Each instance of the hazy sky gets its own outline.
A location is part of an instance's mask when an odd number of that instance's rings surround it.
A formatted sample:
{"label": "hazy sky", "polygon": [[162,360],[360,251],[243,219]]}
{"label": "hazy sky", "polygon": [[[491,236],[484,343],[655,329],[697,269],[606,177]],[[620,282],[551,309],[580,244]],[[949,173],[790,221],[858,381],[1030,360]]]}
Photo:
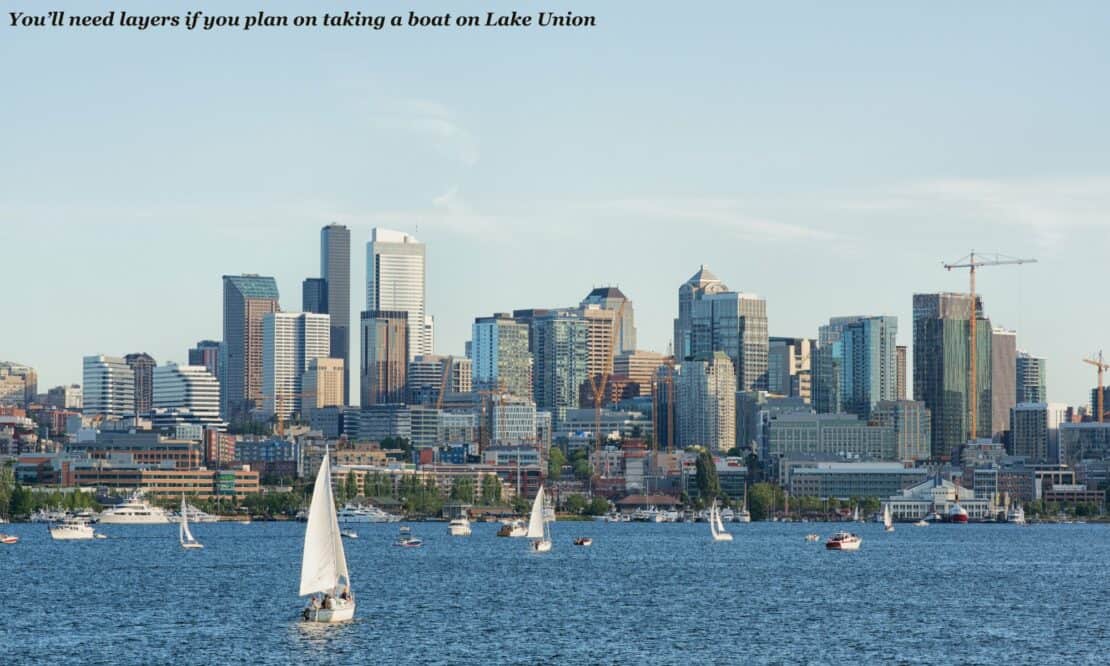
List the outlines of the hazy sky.
{"label": "hazy sky", "polygon": [[[1105,292],[1110,273],[1110,169],[1108,3],[800,3],[572,1],[555,3],[513,2],[258,3],[269,11],[460,11],[566,9],[598,16],[595,30],[283,30],[206,33],[159,31],[23,32],[0,26],[4,80],[0,153],[0,358],[38,367],[41,387],[81,380],[81,355],[148,351],[159,361],[182,361],[198,339],[221,337],[221,274],[255,272],[277,277],[284,309],[300,309],[300,280],[319,273],[318,227],[335,220],[353,228],[352,303],[364,304],[365,242],[375,224],[406,230],[428,243],[428,306],[437,319],[437,352],[461,353],[474,316],[518,308],[576,304],[594,285],[616,283],[634,300],[641,347],[666,350],[680,284],[704,262],[731,287],[767,298],[771,335],[812,335],[830,315],[897,314],[902,342],[910,342],[912,293],[967,289],[967,274],[946,273],[940,265],[973,249],[1039,258],[1038,265],[984,269],[978,284],[993,322],[1019,331],[1019,347],[1048,358],[1049,399],[1084,404],[1095,374],[1079,358],[1110,343]],[[155,10],[154,4],[58,2],[64,11]],[[158,11],[245,11],[244,3],[163,3]]]}

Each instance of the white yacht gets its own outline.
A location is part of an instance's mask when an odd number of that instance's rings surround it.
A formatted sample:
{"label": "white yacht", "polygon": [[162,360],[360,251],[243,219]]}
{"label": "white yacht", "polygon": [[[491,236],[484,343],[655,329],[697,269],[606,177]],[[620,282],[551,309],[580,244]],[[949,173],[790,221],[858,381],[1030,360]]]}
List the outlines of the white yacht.
{"label": "white yacht", "polygon": [[1014,524],[1023,525],[1027,523],[1023,508],[1020,503],[1015,503],[1008,512],[1006,518],[1007,522]]}
{"label": "white yacht", "polygon": [[472,532],[470,522],[467,518],[463,517],[450,520],[448,527],[450,536],[470,536]]}
{"label": "white yacht", "polygon": [[99,519],[100,524],[168,524],[170,521],[165,511],[159,507],[154,506],[144,499],[140,493],[135,493],[124,502],[101,512]]}
{"label": "white yacht", "polygon": [[56,540],[90,540],[94,538],[95,534],[93,528],[87,522],[73,519],[69,519],[58,523],[51,524],[49,528],[51,537]]}
{"label": "white yacht", "polygon": [[338,511],[337,517],[339,523],[391,523],[400,521],[402,517],[390,514],[375,506],[370,505],[362,506],[352,504],[348,504]]}

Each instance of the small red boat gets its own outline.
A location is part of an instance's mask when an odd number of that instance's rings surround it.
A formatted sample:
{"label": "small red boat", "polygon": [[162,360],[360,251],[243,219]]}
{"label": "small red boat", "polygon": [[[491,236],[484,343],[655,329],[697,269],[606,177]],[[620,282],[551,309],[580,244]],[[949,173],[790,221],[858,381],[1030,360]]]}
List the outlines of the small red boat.
{"label": "small red boat", "polygon": [[968,523],[969,517],[967,511],[957,502],[952,505],[947,513],[947,522],[954,523]]}
{"label": "small red boat", "polygon": [[0,533],[0,544],[13,544],[18,543],[19,537],[14,535],[4,534]]}

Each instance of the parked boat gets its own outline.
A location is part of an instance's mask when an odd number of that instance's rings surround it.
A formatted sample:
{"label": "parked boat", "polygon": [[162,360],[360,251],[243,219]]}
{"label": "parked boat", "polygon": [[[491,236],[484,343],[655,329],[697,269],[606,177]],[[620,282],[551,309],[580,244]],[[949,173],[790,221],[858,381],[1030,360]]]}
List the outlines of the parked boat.
{"label": "parked boat", "polygon": [[391,523],[400,521],[401,517],[386,512],[376,506],[368,505],[363,506],[351,504],[346,504],[337,514],[338,522],[343,523]]}
{"label": "parked boat", "polygon": [[957,501],[949,509],[946,516],[946,521],[952,523],[968,523],[969,518],[968,513]]}
{"label": "parked boat", "polygon": [[188,522],[192,524],[205,523],[212,523],[219,522],[219,517],[205,512],[194,506],[186,504],[184,509],[180,512],[166,513],[170,522],[181,522],[181,515],[187,515]]}
{"label": "parked boat", "polygon": [[1023,508],[1020,503],[1013,505],[1008,512],[1006,518],[1007,522],[1020,525],[1026,525],[1026,520]]}
{"label": "parked boat", "polygon": [[549,527],[548,513],[545,506],[545,494],[542,484],[538,490],[532,506],[528,527],[527,536],[531,540],[530,547],[535,552],[547,552],[551,550],[552,546]]}
{"label": "parked boat", "polygon": [[732,541],[732,535],[726,531],[722,522],[721,514],[715,499],[709,511],[709,521],[712,537],[714,541]]}
{"label": "parked boat", "polygon": [[592,545],[592,538],[588,537],[580,537],[575,538],[573,544],[579,546],[583,546],[587,547]]}
{"label": "parked boat", "polygon": [[929,522],[923,519],[921,519],[911,524],[916,527],[925,527],[929,526]]}
{"label": "parked boat", "polygon": [[189,528],[189,521],[184,496],[182,496],[182,505],[179,523],[179,539],[181,547],[187,549],[198,549],[203,548],[203,544],[196,540]]}
{"label": "parked boat", "polygon": [[859,536],[853,533],[845,532],[838,532],[828,539],[825,545],[828,550],[841,550],[845,551],[852,550],[857,550],[861,547],[862,540]]}
{"label": "parked boat", "polygon": [[358,534],[353,530],[341,530],[340,534],[343,538],[354,539],[358,539]]}
{"label": "parked boat", "polygon": [[470,536],[472,532],[470,522],[467,518],[463,517],[451,520],[448,525],[449,534],[452,536]]}
{"label": "parked boat", "polygon": [[394,546],[410,548],[419,547],[423,545],[422,540],[413,536],[411,529],[407,526],[401,526],[399,529],[399,533],[397,538],[393,544]]}
{"label": "parked boat", "polygon": [[61,522],[55,523],[50,525],[49,530],[51,537],[56,540],[89,540],[94,538],[94,530],[87,522],[74,519],[68,519]]}
{"label": "parked boat", "polygon": [[514,520],[510,522],[504,523],[497,533],[497,536],[502,537],[514,537],[512,538],[525,537],[527,534],[527,525],[521,520]]}
{"label": "parked boat", "polygon": [[882,520],[885,531],[890,532],[894,531],[893,518],[891,508],[889,504],[885,504],[883,509]]}
{"label": "parked boat", "polygon": [[67,515],[64,511],[56,510],[49,510],[44,508],[40,508],[31,514],[30,518],[30,522],[35,523],[58,523],[66,520]]}
{"label": "parked boat", "polygon": [[326,447],[322,465],[315,482],[306,526],[299,595],[312,595],[309,604],[302,613],[304,620],[312,622],[331,623],[352,620],[356,606],[351,590],[350,580],[332,492],[330,461],[330,453]]}
{"label": "parked boat", "polygon": [[18,536],[2,533],[0,533],[0,544],[12,545],[18,543],[19,539]]}
{"label": "parked boat", "polygon": [[808,542],[816,542],[820,540],[820,536],[814,533],[806,534],[805,540]]}
{"label": "parked boat", "polygon": [[105,510],[100,514],[99,519],[100,524],[166,524],[170,522],[165,511],[159,507],[152,505],[142,497],[142,493],[136,492],[130,496],[127,500],[120,504]]}

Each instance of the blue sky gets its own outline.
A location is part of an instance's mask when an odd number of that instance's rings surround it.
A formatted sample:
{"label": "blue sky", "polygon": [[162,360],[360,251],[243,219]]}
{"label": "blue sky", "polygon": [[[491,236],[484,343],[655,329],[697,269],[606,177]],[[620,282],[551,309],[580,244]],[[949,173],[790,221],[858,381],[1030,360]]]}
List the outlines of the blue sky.
{"label": "blue sky", "polygon": [[[966,274],[947,274],[939,265],[975,249],[1039,258],[1038,265],[983,270],[979,287],[994,323],[1018,330],[1020,347],[1048,358],[1050,400],[1083,403],[1095,378],[1079,357],[1110,343],[1110,317],[1097,294],[1108,278],[1110,184],[1105,3],[747,3],[565,2],[556,4],[520,2],[374,2],[349,5],[361,11],[569,10],[598,17],[594,30],[347,30],[26,32],[0,27],[5,93],[0,109],[0,242],[4,291],[0,357],[37,366],[44,386],[79,380],[82,354],[148,351],[159,361],[180,360],[195,340],[221,336],[221,273],[255,272],[277,276],[286,310],[300,308],[300,279],[318,274],[318,228],[332,220],[349,225],[355,240],[352,302],[361,305],[365,242],[375,224],[411,231],[429,244],[429,311],[437,317],[437,351],[461,353],[473,316],[515,308],[574,304],[596,284],[617,283],[635,302],[641,347],[666,349],[680,284],[704,262],[733,288],[766,296],[772,335],[812,335],[830,315],[897,314],[902,342],[909,342],[912,293],[966,289]],[[254,10],[243,3],[166,3],[158,12]],[[148,3],[60,3],[69,11],[154,8]],[[344,9],[344,4],[267,3],[269,12]]]}

